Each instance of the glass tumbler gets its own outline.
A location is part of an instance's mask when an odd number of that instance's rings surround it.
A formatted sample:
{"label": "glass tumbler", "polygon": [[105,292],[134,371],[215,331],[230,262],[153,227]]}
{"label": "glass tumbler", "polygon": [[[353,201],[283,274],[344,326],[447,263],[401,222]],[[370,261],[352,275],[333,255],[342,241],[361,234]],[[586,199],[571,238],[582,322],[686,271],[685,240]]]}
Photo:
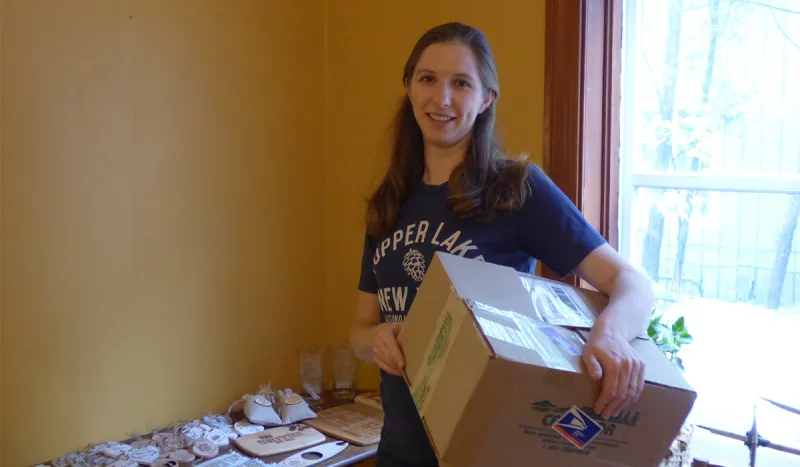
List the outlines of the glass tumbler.
{"label": "glass tumbler", "polygon": [[355,396],[355,382],[357,370],[357,363],[354,355],[349,345],[341,344],[340,345],[332,346],[330,350],[331,354],[331,368],[333,376],[334,385],[333,390],[333,396],[338,399],[352,400]]}
{"label": "glass tumbler", "polygon": [[323,387],[324,351],[316,346],[312,345],[300,349],[298,352],[299,376],[302,389],[299,394],[312,406],[321,404],[324,400]]}

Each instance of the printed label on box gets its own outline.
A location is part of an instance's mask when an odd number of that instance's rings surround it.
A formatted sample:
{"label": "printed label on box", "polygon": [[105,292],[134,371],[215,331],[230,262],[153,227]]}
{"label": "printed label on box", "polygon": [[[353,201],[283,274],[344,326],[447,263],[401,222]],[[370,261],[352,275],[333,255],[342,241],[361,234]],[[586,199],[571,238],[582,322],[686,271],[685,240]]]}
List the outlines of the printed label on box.
{"label": "printed label on box", "polygon": [[442,362],[446,359],[463,321],[466,311],[458,308],[461,304],[460,299],[453,294],[445,305],[437,326],[437,332],[434,338],[429,344],[426,352],[427,356],[412,382],[410,390],[413,400],[418,411],[423,414],[426,403],[437,382],[443,366]]}
{"label": "printed label on box", "polygon": [[593,318],[586,313],[592,314],[585,306],[581,306],[582,300],[569,287],[553,284],[547,284],[526,276],[520,275],[519,278],[526,289],[531,299],[535,314],[534,318],[545,323],[561,326],[573,326],[591,328],[593,324]]}
{"label": "printed label on box", "polygon": [[538,328],[545,334],[564,351],[571,355],[576,356],[582,355],[582,350],[577,345],[572,342],[554,327],[546,326]]}

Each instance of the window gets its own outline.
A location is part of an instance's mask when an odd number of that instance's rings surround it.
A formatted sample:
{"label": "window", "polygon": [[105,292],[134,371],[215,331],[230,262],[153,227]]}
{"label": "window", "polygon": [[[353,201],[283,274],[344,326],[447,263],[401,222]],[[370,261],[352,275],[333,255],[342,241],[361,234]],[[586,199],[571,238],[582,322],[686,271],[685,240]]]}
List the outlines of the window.
{"label": "window", "polygon": [[[671,323],[682,316],[696,341],[682,352],[687,377],[700,393],[694,420],[704,426],[745,434],[752,423],[751,402],[766,397],[800,408],[800,376],[786,368],[782,356],[798,353],[788,345],[800,327],[800,205],[800,76],[800,9],[795,1],[758,2],[722,0],[625,0],[623,17],[619,199],[619,251],[657,282],[660,309]],[[774,442],[800,449],[800,415],[793,425],[782,426],[781,419],[762,414],[757,418],[763,430],[776,430]],[[733,464],[739,456],[735,454],[723,458]],[[731,417],[731,406],[738,406],[738,416]]]}
{"label": "window", "polygon": [[[796,348],[791,342],[800,327],[800,83],[800,2],[793,0],[549,0],[547,4],[545,169],[613,246],[654,280],[659,296],[657,312],[670,324],[682,316],[695,341],[680,352],[686,376],[700,394],[691,421],[712,430],[695,429],[693,453],[724,465],[750,465],[748,447],[740,441],[752,427],[755,409],[759,434],[775,444],[800,451],[800,416],[769,403],[764,398],[800,409],[800,377],[797,373]],[[758,465],[800,465],[800,457],[765,448],[757,449]]]}

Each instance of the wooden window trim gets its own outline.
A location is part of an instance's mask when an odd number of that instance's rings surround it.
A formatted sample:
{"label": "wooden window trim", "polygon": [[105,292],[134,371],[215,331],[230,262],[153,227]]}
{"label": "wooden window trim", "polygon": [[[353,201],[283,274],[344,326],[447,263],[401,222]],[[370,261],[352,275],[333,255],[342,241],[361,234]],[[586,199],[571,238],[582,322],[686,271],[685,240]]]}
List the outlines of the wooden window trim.
{"label": "wooden window trim", "polygon": [[[622,38],[622,0],[546,0],[545,58],[544,170],[581,211],[588,220],[614,248],[618,247],[619,137],[621,52]],[[562,281],[574,285],[580,284],[575,276],[571,275]],[[552,272],[543,266],[542,272],[545,277],[556,278]]]}

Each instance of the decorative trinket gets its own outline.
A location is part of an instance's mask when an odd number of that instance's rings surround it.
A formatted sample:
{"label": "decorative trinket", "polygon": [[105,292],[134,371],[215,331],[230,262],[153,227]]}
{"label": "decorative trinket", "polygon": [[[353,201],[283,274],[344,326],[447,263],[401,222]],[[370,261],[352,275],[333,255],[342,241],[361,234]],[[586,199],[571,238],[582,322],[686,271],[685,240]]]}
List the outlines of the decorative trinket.
{"label": "decorative trinket", "polygon": [[152,467],[179,467],[180,463],[174,460],[164,459],[160,459],[154,463]]}
{"label": "decorative trinket", "polygon": [[261,425],[251,423],[245,420],[243,420],[238,422],[234,425],[234,429],[239,435],[244,436],[263,431],[265,428]]}
{"label": "decorative trinket", "polygon": [[100,452],[104,455],[113,458],[118,458],[132,449],[132,446],[125,444],[111,441],[109,442],[103,443],[92,448],[92,452]]}
{"label": "decorative trinket", "polygon": [[157,444],[158,443],[153,440],[149,439],[140,439],[142,440],[133,441],[135,442],[131,443],[130,447],[134,449],[141,449],[148,446],[156,446]]}
{"label": "decorative trinket", "polygon": [[193,443],[192,448],[193,453],[200,457],[207,458],[211,458],[216,456],[219,452],[219,448],[216,444],[209,440],[204,438],[200,438]]}
{"label": "decorative trinket", "polygon": [[162,452],[170,453],[174,451],[179,450],[185,447],[185,444],[183,440],[179,435],[175,434],[165,433],[154,435],[154,439],[157,443]]}
{"label": "decorative trinket", "polygon": [[180,463],[188,463],[192,462],[196,459],[196,455],[184,449],[180,449],[169,454],[169,459],[174,460]]}
{"label": "decorative trinket", "polygon": [[111,464],[110,465],[109,467],[138,467],[139,464],[135,461],[131,459],[124,459],[122,460],[118,460]]}
{"label": "decorative trinket", "polygon": [[232,425],[231,421],[224,415],[211,414],[203,417],[203,422],[212,427],[222,429],[228,427]]}
{"label": "decorative trinket", "polygon": [[227,434],[221,430],[216,428],[213,428],[206,433],[205,438],[211,441],[218,446],[221,447],[229,445],[229,439]]}
{"label": "decorative trinket", "polygon": [[276,426],[281,424],[281,420],[273,407],[272,402],[263,395],[247,395],[243,398],[245,399],[244,413],[247,419],[252,423],[267,426]]}
{"label": "decorative trinket", "polygon": [[317,417],[316,413],[310,408],[308,404],[300,395],[293,393],[291,389],[287,389],[284,391],[278,390],[278,396],[279,412],[282,424],[287,425],[299,422],[303,420],[315,418]]}
{"label": "decorative trinket", "polygon": [[127,457],[135,461],[139,464],[144,465],[150,465],[159,459],[160,455],[160,450],[158,447],[150,445],[143,448],[137,449],[133,449],[127,453]]}

